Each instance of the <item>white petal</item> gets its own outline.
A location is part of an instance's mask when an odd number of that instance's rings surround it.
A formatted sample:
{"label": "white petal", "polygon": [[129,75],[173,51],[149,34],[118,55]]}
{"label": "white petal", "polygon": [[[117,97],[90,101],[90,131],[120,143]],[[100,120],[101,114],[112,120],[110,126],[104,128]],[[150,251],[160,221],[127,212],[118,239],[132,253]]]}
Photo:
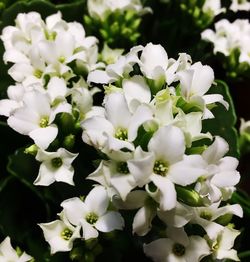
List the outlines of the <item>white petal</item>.
{"label": "white petal", "polygon": [[177,204],[175,208],[169,211],[158,211],[157,213],[160,219],[165,222],[166,225],[173,227],[182,227],[188,223],[190,221],[192,214],[190,210],[184,206],[177,202]]}
{"label": "white petal", "polygon": [[240,175],[238,171],[223,171],[213,176],[212,180],[211,178],[211,183],[217,186],[217,187],[221,187],[221,188],[225,187],[229,187],[234,186],[240,181]]}
{"label": "white petal", "polygon": [[191,184],[197,181],[198,178],[207,173],[204,166],[204,162],[201,156],[199,155],[189,155],[191,156],[186,156],[183,160],[176,163],[170,166],[169,170],[167,175],[170,180],[176,184],[184,186]]}
{"label": "white petal", "polygon": [[131,192],[130,192],[127,197],[125,202],[122,203],[121,208],[119,204],[119,207],[122,209],[137,209],[143,206],[145,202],[145,201],[148,197],[148,194],[143,190],[135,190]]}
{"label": "white petal", "polygon": [[160,238],[162,239],[158,239],[148,244],[144,244],[143,248],[146,255],[153,259],[153,261],[158,262],[162,262],[169,261],[168,258],[169,254],[173,253],[172,252],[173,242],[171,239],[164,238]]}
{"label": "white petal", "polygon": [[215,164],[228,152],[229,148],[229,147],[226,141],[222,138],[218,136],[216,136],[215,140],[212,145],[209,146],[202,154],[203,158],[207,161],[208,164]]}
{"label": "white petal", "polygon": [[85,222],[85,217],[89,211],[86,206],[79,198],[75,197],[66,200],[61,203],[61,205],[63,208],[64,213],[68,221],[72,224],[77,226],[78,225],[84,220]]}
{"label": "white petal", "polygon": [[143,207],[139,209],[134,217],[133,222],[133,226],[132,224],[133,229],[133,233],[135,233],[140,236],[143,236],[147,234],[150,230],[152,226],[152,221],[156,214],[156,210],[146,206],[143,206]]}
{"label": "white petal", "polygon": [[209,247],[205,239],[204,239],[199,236],[191,236],[190,238],[190,242],[187,249],[185,254],[186,262],[202,261],[201,260],[202,258],[210,254],[211,252]]}
{"label": "white petal", "polygon": [[124,92],[125,98],[129,107],[130,111],[133,112],[136,110],[137,106],[141,104],[142,103],[149,103],[151,99],[151,93],[149,88],[144,78],[141,76],[136,75],[129,79],[124,79],[122,83],[123,88]]}
{"label": "white petal", "polygon": [[107,192],[104,187],[100,186],[96,186],[90,191],[85,200],[85,203],[91,211],[92,212],[96,213],[99,216],[101,216],[106,212],[109,202],[108,196]]}
{"label": "white petal", "polygon": [[87,79],[87,82],[90,83],[92,82],[95,83],[105,84],[113,82],[116,79],[111,77],[106,73],[106,71],[99,70],[95,70],[95,71],[90,72]]}
{"label": "white petal", "polygon": [[136,184],[134,179],[132,175],[127,174],[125,175],[121,175],[113,176],[110,181],[111,185],[115,188],[120,195],[123,201],[125,201],[128,194],[132,189],[136,187]]}
{"label": "white petal", "polygon": [[130,172],[134,177],[137,184],[141,187],[148,183],[149,183],[149,179],[153,171],[154,161],[155,161],[154,154],[146,152],[143,152],[141,148],[137,147],[135,151],[135,159],[128,160],[127,162]]}
{"label": "white petal", "polygon": [[124,221],[120,213],[114,211],[110,211],[106,213],[106,214],[99,218],[95,225],[95,226],[99,231],[104,232],[110,232],[114,230],[122,230],[124,226]]}
{"label": "white petal", "polygon": [[82,221],[81,222],[82,227],[83,231],[82,234],[84,239],[86,240],[94,238],[97,238],[99,234],[97,230],[91,225],[84,220]]}
{"label": "white petal", "polygon": [[37,113],[25,108],[20,108],[15,111],[13,115],[9,117],[7,121],[8,125],[16,131],[22,134],[27,135],[33,130],[37,129],[40,126],[38,125],[40,118],[39,120],[39,116]]}
{"label": "white petal", "polygon": [[163,177],[159,175],[152,175],[151,178],[152,182],[157,186],[160,191],[160,209],[162,209],[164,211],[173,209],[176,206],[177,202],[177,196],[176,191],[174,185],[167,177]]}
{"label": "white petal", "polygon": [[103,134],[105,133],[113,135],[115,131],[112,125],[109,121],[102,117],[98,116],[94,116],[94,117],[87,119],[86,120],[82,122],[82,126],[83,130],[82,138],[84,142],[97,148],[103,148],[107,140],[107,136]]}
{"label": "white petal", "polygon": [[106,108],[107,119],[112,123],[115,128],[128,128],[131,117],[131,114],[128,108],[124,95],[121,93],[115,92],[117,93],[112,93],[106,97],[105,110]]}
{"label": "white petal", "polygon": [[228,250],[232,248],[234,246],[234,242],[238,235],[240,235],[240,231],[233,229],[232,229],[225,227],[221,235],[220,244],[220,249]]}
{"label": "white petal", "polygon": [[209,66],[203,66],[199,61],[191,66],[191,68],[195,69],[194,75],[193,76],[192,87],[192,91],[193,93],[201,96],[207,92],[211,86],[214,80],[214,74],[213,69]]}
{"label": "white petal", "polygon": [[67,90],[67,86],[66,85],[65,80],[62,79],[57,77],[52,77],[49,82],[47,86],[47,90],[49,94],[52,101],[53,101],[58,97],[62,97],[64,98],[66,94]]}
{"label": "white petal", "polygon": [[185,141],[184,136],[181,130],[178,128],[174,126],[165,126],[160,128],[155,132],[153,136],[149,142],[148,147],[149,151],[154,152],[156,156],[156,160],[164,160],[170,165],[181,160],[185,151]]}
{"label": "white petal", "polygon": [[53,125],[43,128],[38,128],[30,132],[29,135],[34,141],[36,145],[42,149],[46,149],[50,144],[56,137],[58,133],[58,129],[57,126]]}
{"label": "white petal", "polygon": [[205,95],[201,98],[203,98],[205,102],[205,104],[210,104],[218,102],[221,103],[228,111],[229,106],[228,102],[225,101],[222,95],[218,94],[211,94],[209,95]]}
{"label": "white petal", "polygon": [[12,112],[16,109],[20,107],[20,103],[13,100],[7,99],[4,99],[0,100],[0,115],[2,115],[8,117],[9,117]]}
{"label": "white petal", "polygon": [[47,186],[51,184],[55,181],[54,173],[48,168],[47,167],[43,162],[40,166],[39,172],[37,177],[35,181],[34,180],[34,185]]}
{"label": "white petal", "polygon": [[163,67],[161,68],[166,69],[168,65],[168,56],[164,48],[160,45],[155,45],[151,43],[149,43],[144,48],[140,58],[142,63],[141,65],[141,69],[144,74],[146,77],[151,79],[153,78],[152,74],[154,69],[158,66]]}
{"label": "white petal", "polygon": [[54,174],[55,180],[58,182],[62,182],[67,183],[71,185],[74,185],[73,177],[74,173],[74,171],[72,167],[69,168],[63,165],[64,166],[62,166],[57,170],[56,171]]}
{"label": "white petal", "polygon": [[153,113],[150,107],[146,105],[142,105],[138,107],[134,114],[131,118],[130,123],[128,130],[128,139],[129,141],[133,141],[136,139],[138,130],[141,125],[148,121],[153,120]]}

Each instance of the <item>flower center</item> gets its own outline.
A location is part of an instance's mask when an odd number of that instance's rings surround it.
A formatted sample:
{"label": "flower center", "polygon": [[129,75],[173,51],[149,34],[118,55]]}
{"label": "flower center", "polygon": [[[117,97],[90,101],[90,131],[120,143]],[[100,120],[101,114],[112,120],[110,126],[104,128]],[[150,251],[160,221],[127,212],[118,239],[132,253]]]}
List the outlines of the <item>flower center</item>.
{"label": "flower center", "polygon": [[117,139],[126,141],[128,138],[128,133],[127,129],[123,128],[117,128],[115,135],[115,139],[116,137]]}
{"label": "flower center", "polygon": [[173,250],[172,248],[173,253],[177,256],[183,256],[185,253],[185,248],[182,244],[176,243],[173,245]]}
{"label": "flower center", "polygon": [[64,63],[66,59],[64,56],[60,56],[58,59],[58,60],[60,63]]}
{"label": "flower center", "polygon": [[54,41],[57,35],[57,33],[56,32],[52,32],[50,33],[47,31],[45,31],[45,35],[47,40],[52,41]]}
{"label": "flower center", "polygon": [[61,158],[57,157],[55,159],[54,157],[51,161],[51,163],[54,168],[58,168],[62,166],[63,162]]}
{"label": "flower center", "polygon": [[43,72],[41,70],[37,69],[36,69],[33,74],[34,76],[40,79],[42,76]]}
{"label": "flower center", "polygon": [[155,173],[162,176],[166,176],[168,170],[168,166],[166,162],[160,160],[156,160],[154,164],[153,170],[154,172]]}
{"label": "flower center", "polygon": [[208,211],[203,211],[200,213],[200,217],[207,220],[211,220],[212,218],[212,213]]}
{"label": "flower center", "polygon": [[73,230],[72,232],[69,228],[65,228],[61,233],[61,237],[65,240],[69,240],[73,234]]}
{"label": "flower center", "polygon": [[129,170],[127,164],[127,162],[119,162],[117,165],[117,172],[121,173],[122,174],[129,174]]}
{"label": "flower center", "polygon": [[49,122],[49,117],[47,116],[45,116],[41,118],[39,124],[40,127],[43,128],[47,127]]}
{"label": "flower center", "polygon": [[94,224],[96,223],[98,219],[98,215],[93,212],[92,212],[88,214],[87,214],[85,218],[88,223],[93,225]]}

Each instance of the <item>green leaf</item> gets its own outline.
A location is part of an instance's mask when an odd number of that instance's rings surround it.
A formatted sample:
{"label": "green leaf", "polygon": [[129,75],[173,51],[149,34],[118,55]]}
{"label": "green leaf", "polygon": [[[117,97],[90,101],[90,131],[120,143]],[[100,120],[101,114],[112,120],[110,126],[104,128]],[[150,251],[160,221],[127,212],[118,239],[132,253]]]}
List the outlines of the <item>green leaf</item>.
{"label": "green leaf", "polygon": [[216,83],[218,84],[211,88],[209,92],[215,94],[219,94],[223,95],[224,99],[229,103],[229,110],[226,110],[224,106],[218,103],[216,107],[212,109],[212,112],[216,118],[212,119],[208,119],[203,121],[203,132],[210,132],[214,135],[217,135],[222,137],[228,142],[229,146],[229,150],[228,155],[236,157],[239,157],[239,148],[237,136],[237,132],[235,126],[237,118],[235,112],[234,105],[227,85],[224,81],[217,80]]}

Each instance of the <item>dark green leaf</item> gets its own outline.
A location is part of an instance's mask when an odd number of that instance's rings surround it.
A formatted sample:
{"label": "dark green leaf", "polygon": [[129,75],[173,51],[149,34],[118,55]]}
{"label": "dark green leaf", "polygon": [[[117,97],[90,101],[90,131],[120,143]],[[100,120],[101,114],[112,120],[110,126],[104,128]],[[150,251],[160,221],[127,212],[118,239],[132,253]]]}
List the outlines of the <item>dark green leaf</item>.
{"label": "dark green leaf", "polygon": [[229,150],[228,155],[239,157],[239,149],[237,137],[237,132],[235,128],[236,120],[236,116],[233,103],[227,84],[223,81],[217,80],[217,84],[211,88],[210,92],[214,94],[219,94],[223,95],[224,99],[229,103],[229,110],[226,110],[223,105],[219,104],[214,108],[213,107],[212,112],[216,118],[212,119],[208,119],[203,121],[203,132],[210,132],[214,135],[222,136],[229,144],[230,149]]}

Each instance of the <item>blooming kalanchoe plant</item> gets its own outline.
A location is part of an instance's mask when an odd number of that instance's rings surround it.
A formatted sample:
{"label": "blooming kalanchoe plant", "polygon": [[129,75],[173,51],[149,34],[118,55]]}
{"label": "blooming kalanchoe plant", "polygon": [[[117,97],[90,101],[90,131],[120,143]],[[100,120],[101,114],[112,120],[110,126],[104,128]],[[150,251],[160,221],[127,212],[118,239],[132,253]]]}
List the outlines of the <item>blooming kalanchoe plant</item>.
{"label": "blooming kalanchoe plant", "polygon": [[[234,157],[228,156],[229,146],[225,139],[211,132],[204,131],[203,122],[215,118],[213,108],[219,104],[227,110],[229,105],[222,95],[213,93],[213,89],[216,84],[212,68],[199,62],[194,63],[188,54],[180,53],[177,59],[170,58],[163,46],[150,43],[133,47],[127,54],[123,55],[117,50],[113,53],[105,46],[107,53],[111,52],[111,58],[103,59],[105,63],[97,63],[97,39],[93,37],[86,37],[84,29],[80,24],[64,22],[60,13],[49,16],[44,22],[38,13],[33,12],[28,14],[19,14],[16,20],[16,25],[3,29],[2,37],[6,51],[4,57],[5,63],[12,63],[9,73],[16,83],[8,88],[7,93],[8,97],[0,102],[0,114],[6,117],[8,125],[18,132],[29,137],[34,144],[26,149],[40,165],[34,185],[49,186],[53,183],[64,182],[75,187],[78,194],[60,200],[62,209],[56,220],[39,224],[50,247],[51,254],[70,251],[72,260],[82,247],[93,241],[100,243],[123,230],[146,238],[141,240],[143,252],[154,261],[180,261],[197,262],[206,257],[213,259],[228,259],[239,260],[233,245],[239,232],[230,225],[232,215],[242,217],[242,208],[237,204],[231,205],[226,203],[231,197],[240,178],[237,168],[238,162]],[[90,14],[96,19],[100,19],[104,25],[111,16],[124,13],[128,22],[134,19],[134,11],[143,10],[140,1],[107,1],[93,2],[89,1]],[[94,167],[88,162],[87,174],[83,173],[79,180],[74,178],[75,169],[78,169],[78,178],[82,167],[88,159],[94,160]],[[93,105],[95,92],[103,92],[102,106]],[[210,11],[212,2],[205,1],[204,6]],[[118,30],[115,23],[110,26],[112,33]],[[217,11],[213,15],[220,13],[220,5],[216,2]],[[98,154],[88,154],[89,147]],[[54,201],[53,194],[45,195]],[[131,217],[127,222],[127,213]]]}
{"label": "blooming kalanchoe plant", "polygon": [[[218,221],[221,216],[233,214],[242,217],[242,210],[239,205],[231,206],[225,206],[224,202],[230,198],[240,177],[236,169],[238,162],[234,157],[225,156],[228,150],[228,144],[223,138],[207,133],[202,133],[202,122],[208,118],[214,118],[212,110],[215,103],[221,103],[226,109],[229,105],[220,94],[206,94],[214,82],[214,74],[212,68],[198,62],[192,65],[191,58],[186,54],[181,54],[177,60],[170,59],[162,46],[150,43],[144,47],[140,46],[135,47],[126,55],[121,57],[112,65],[108,65],[105,71],[97,70],[90,73],[87,80],[91,84],[103,84],[106,92],[104,99],[104,115],[91,117],[82,122],[83,134],[83,141],[103,152],[108,159],[102,161],[96,171],[89,175],[88,178],[106,187],[115,206],[121,209],[139,209],[135,215],[133,222],[133,232],[141,236],[147,234],[151,229],[154,222],[154,217],[158,216],[162,222],[168,229],[167,239],[160,239],[144,246],[145,253],[155,261],[165,261],[171,258],[182,261],[199,261],[206,256],[218,257],[216,248],[211,248],[212,244],[220,239],[225,227]],[[207,235],[207,241],[199,236],[187,236],[185,230],[189,224],[197,224],[204,228]],[[227,253],[224,258],[238,259],[234,254],[232,241],[230,245],[224,247]],[[201,141],[205,138],[213,142],[203,144],[203,149],[197,152],[194,146],[196,141]],[[182,232],[184,241],[174,239],[176,234],[169,232]],[[203,248],[198,251],[196,245],[202,243]]]}

